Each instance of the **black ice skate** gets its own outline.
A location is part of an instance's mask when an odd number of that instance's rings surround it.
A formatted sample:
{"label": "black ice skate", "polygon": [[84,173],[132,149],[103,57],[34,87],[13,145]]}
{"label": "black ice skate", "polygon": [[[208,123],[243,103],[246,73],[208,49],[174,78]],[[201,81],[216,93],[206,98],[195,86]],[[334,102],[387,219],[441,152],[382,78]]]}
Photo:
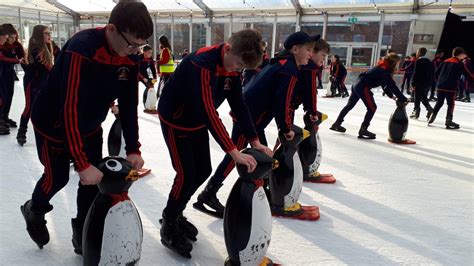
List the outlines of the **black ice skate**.
{"label": "black ice skate", "polygon": [[17,137],[16,138],[19,145],[22,146],[26,143],[26,135],[27,129],[22,127],[20,127],[17,133]]}
{"label": "black ice skate", "polygon": [[82,255],[82,239],[83,225],[80,225],[77,219],[78,218],[73,218],[72,220],[71,218],[72,231],[73,235],[72,236],[72,243],[74,250],[75,253],[79,255]]}
{"label": "black ice skate", "polygon": [[376,138],[376,134],[372,133],[373,132],[368,131],[366,127],[361,127],[359,131],[359,133],[358,138],[365,139],[374,139]]}
{"label": "black ice skate", "polygon": [[337,123],[335,123],[330,127],[330,131],[331,130],[343,133],[346,132],[346,128],[342,127],[341,124],[336,122]]}
{"label": "black ice skate", "polygon": [[168,248],[176,252],[182,256],[187,258],[191,258],[191,252],[193,247],[191,242],[185,237],[183,232],[178,223],[178,219],[174,220],[166,219],[168,218],[163,217],[162,221],[162,225],[160,230],[161,240],[162,244]]}
{"label": "black ice skate", "polygon": [[210,182],[206,186],[204,190],[200,193],[197,199],[197,202],[193,204],[194,208],[209,215],[222,219],[224,215],[224,210],[225,208],[220,202],[216,195],[218,190],[222,185],[217,186]]}
{"label": "black ice skate", "polygon": [[456,123],[451,120],[447,120],[445,124],[446,125],[446,129],[459,129],[460,127],[460,125]]}
{"label": "black ice skate", "polygon": [[[197,241],[198,229],[181,214],[181,215],[178,216],[177,221],[179,227],[184,234],[185,237],[192,241]],[[159,221],[161,225],[163,223],[163,219],[161,219]]]}
{"label": "black ice skate", "polygon": [[[46,226],[46,221],[44,218],[46,211],[44,212],[36,211],[32,209],[32,204],[31,199],[23,204],[20,208],[24,218],[27,226],[27,230],[32,240],[37,244],[40,249],[49,242],[50,238],[48,230]],[[52,209],[52,205],[51,208],[49,211]]]}

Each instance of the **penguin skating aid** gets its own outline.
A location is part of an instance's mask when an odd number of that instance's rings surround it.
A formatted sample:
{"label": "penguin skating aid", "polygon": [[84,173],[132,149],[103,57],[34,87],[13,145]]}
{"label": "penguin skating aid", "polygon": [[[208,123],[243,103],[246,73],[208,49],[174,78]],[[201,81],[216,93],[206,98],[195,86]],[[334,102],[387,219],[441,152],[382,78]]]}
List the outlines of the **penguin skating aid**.
{"label": "penguin skating aid", "polygon": [[406,104],[401,102],[397,102],[397,106],[395,110],[392,114],[389,120],[388,131],[389,129],[389,137],[388,142],[396,144],[416,144],[416,141],[405,138],[407,132],[409,120],[406,111]]}
{"label": "penguin skating aid", "polygon": [[128,190],[134,181],[139,178],[137,171],[133,170],[131,164],[123,158],[119,157],[107,157],[98,165],[98,169],[104,173],[104,177],[98,187],[100,192],[93,201],[84,224],[82,240],[83,265],[136,265],[140,259],[143,236],[143,230],[141,220],[137,210],[134,204],[128,196]]}
{"label": "penguin skating aid", "polygon": [[302,220],[317,220],[320,216],[318,206],[302,206],[298,201],[301,193],[303,181],[303,168],[297,150],[299,144],[310,135],[309,131],[293,125],[292,129],[295,134],[293,140],[287,140],[282,132],[278,133],[281,145],[276,151],[273,157],[280,162],[280,167],[274,170],[270,178],[269,187],[270,185],[271,203],[272,216],[290,218]]}
{"label": "penguin skating aid", "polygon": [[319,112],[317,113],[318,119],[315,123],[311,121],[308,114],[304,115],[305,129],[310,132],[310,136],[302,141],[298,146],[298,153],[300,157],[303,168],[303,182],[322,183],[335,183],[336,180],[332,174],[322,174],[317,171],[321,163],[322,155],[322,148],[320,136],[317,128],[328,116],[325,114]]}
{"label": "penguin skating aid", "polygon": [[271,239],[272,224],[270,207],[263,186],[264,182],[263,179],[268,177],[272,170],[278,167],[278,161],[255,149],[244,149],[242,152],[253,156],[257,162],[257,168],[251,173],[247,173],[247,167],[239,164],[237,166],[239,177],[233,187],[227,201],[224,216],[224,234],[227,251],[229,255],[224,265],[276,265],[269,259],[265,257],[266,252],[268,249]]}

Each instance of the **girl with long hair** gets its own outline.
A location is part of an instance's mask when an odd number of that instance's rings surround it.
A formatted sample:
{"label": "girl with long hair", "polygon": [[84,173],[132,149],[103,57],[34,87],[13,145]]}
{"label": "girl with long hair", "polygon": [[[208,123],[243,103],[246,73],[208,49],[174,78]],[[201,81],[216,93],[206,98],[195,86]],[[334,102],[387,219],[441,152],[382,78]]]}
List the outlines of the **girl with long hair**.
{"label": "girl with long hair", "polygon": [[41,25],[36,25],[33,30],[32,36],[29,40],[29,46],[26,60],[27,66],[25,69],[25,75],[23,80],[25,95],[25,107],[20,119],[20,127],[17,134],[17,141],[22,147],[26,142],[26,135],[28,122],[31,114],[31,106],[34,101],[35,97],[40,90],[45,87],[51,69],[54,63],[53,49],[50,30],[47,26]]}

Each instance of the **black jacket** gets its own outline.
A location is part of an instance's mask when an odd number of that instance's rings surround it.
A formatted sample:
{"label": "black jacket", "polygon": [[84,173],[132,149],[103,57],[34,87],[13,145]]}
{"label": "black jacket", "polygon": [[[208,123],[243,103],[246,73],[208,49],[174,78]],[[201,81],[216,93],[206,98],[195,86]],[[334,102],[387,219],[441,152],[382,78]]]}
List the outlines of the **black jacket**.
{"label": "black jacket", "polygon": [[425,57],[420,57],[415,63],[411,84],[414,87],[427,87],[431,85],[433,78],[435,69],[432,63],[429,59]]}

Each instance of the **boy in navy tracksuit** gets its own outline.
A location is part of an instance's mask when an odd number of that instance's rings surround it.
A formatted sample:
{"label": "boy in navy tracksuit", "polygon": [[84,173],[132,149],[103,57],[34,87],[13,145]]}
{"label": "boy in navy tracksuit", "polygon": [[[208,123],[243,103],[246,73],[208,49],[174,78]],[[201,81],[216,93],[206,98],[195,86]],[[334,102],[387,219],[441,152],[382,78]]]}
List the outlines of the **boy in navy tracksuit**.
{"label": "boy in navy tracksuit", "polygon": [[106,117],[111,103],[118,98],[124,138],[126,143],[127,159],[135,169],[141,168],[144,163],[139,151],[137,114],[138,92],[138,51],[153,31],[153,22],[144,4],[140,2],[119,2],[112,11],[107,25],[103,28],[89,29],[75,34],[65,45],[52,69],[46,86],[39,92],[33,105],[31,120],[34,126],[39,159],[44,166],[44,173],[37,183],[31,198],[21,208],[31,238],[41,248],[49,242],[49,235],[44,215],[54,208],[50,203],[51,198],[68,183],[70,163],[71,159],[80,178],[80,182],[77,195],[77,218],[72,219],[73,233],[73,245],[76,253],[82,253],[82,228],[89,208],[98,191],[96,185],[101,181],[103,173],[95,167],[102,160],[102,123]]}
{"label": "boy in navy tracksuit", "polygon": [[344,65],[340,62],[340,57],[337,55],[333,55],[332,59],[331,60],[330,79],[334,82],[338,92],[338,93],[332,96],[337,97],[342,96],[340,97],[344,98],[349,96],[347,89],[345,85],[345,81],[347,74],[347,70]]}
{"label": "boy in navy tracksuit", "polygon": [[459,47],[453,48],[452,57],[446,60],[436,69],[435,76],[437,81],[436,85],[437,95],[437,102],[434,108],[434,110],[428,121],[428,125],[434,122],[440,109],[443,105],[446,98],[448,107],[445,125],[447,129],[458,129],[460,128],[459,124],[453,122],[453,115],[457,88],[459,77],[463,74],[470,75],[466,71],[465,67],[462,61],[467,55],[463,48]]}
{"label": "boy in navy tracksuit", "polygon": [[416,54],[414,53],[409,57],[407,56],[400,70],[405,72],[404,73],[403,80],[401,87],[401,92],[403,93],[404,88],[406,88],[406,91],[409,96],[411,94],[410,89],[411,79],[413,74],[413,70],[415,65],[416,59]]}
{"label": "boy in navy tracksuit", "polygon": [[255,148],[271,154],[271,150],[261,144],[259,140],[247,106],[242,96],[242,89],[239,71],[244,67],[249,68],[254,68],[260,65],[263,52],[262,47],[263,42],[261,34],[253,30],[244,30],[236,33],[229,39],[228,43],[202,48],[186,56],[165,84],[158,105],[158,111],[164,138],[167,145],[176,174],[163,215],[162,226],[160,231],[162,244],[187,258],[191,257],[192,244],[189,240],[195,241],[198,231],[182,214],[190,198],[201,184],[208,178],[212,171],[210,154],[208,129],[224,151],[237,162],[247,167],[250,173],[256,168],[256,161],[252,156],[241,153],[236,147],[237,143],[231,140],[216,110],[226,98],[245,137]]}
{"label": "boy in navy tracksuit", "polygon": [[468,57],[466,57],[463,61],[467,74],[464,82],[465,95],[467,95],[462,99],[460,100],[463,102],[470,102],[470,97],[471,89],[474,78],[474,67],[470,58]]}
{"label": "boy in navy tracksuit", "polygon": [[[155,63],[152,57],[152,48],[148,45],[143,48],[143,53],[139,58],[140,62],[139,71],[139,80],[145,85],[145,89],[143,95],[143,104],[147,103],[146,102],[148,90],[149,88],[153,88],[154,82],[156,82],[157,77],[156,66],[155,68]],[[148,70],[150,70],[152,75],[152,77],[149,76],[149,74]]]}
{"label": "boy in navy tracksuit", "polygon": [[433,111],[433,108],[431,107],[427,98],[427,94],[430,89],[434,74],[434,68],[430,60],[426,56],[427,48],[422,47],[417,50],[417,59],[415,63],[411,85],[413,89],[414,109],[410,117],[411,118],[419,119],[420,111],[420,102],[424,105],[427,111],[427,117],[428,119]]}
{"label": "boy in navy tracksuit", "polygon": [[359,77],[352,87],[352,92],[347,104],[341,111],[335,122],[330,129],[335,131],[342,132],[347,131],[341,125],[346,115],[357,103],[361,99],[367,108],[367,111],[363,122],[359,131],[359,138],[372,139],[376,139],[376,134],[368,131],[368,128],[377,108],[371,89],[379,86],[380,85],[389,98],[395,99],[394,94],[397,96],[397,101],[407,102],[407,98],[403,94],[398,88],[392,76],[399,62],[400,57],[394,53],[392,53],[385,56],[383,60],[381,60],[377,66],[359,75]]}
{"label": "boy in navy tracksuit", "polygon": [[14,86],[15,80],[18,80],[14,67],[17,64],[21,62],[25,55],[24,49],[18,40],[18,34],[16,30],[12,24],[7,23],[1,26],[9,33],[8,40],[2,47],[2,55],[3,55],[0,59],[3,65],[2,76],[2,80],[0,83],[0,88],[3,92],[4,98],[2,112],[0,115],[5,122],[7,127],[17,127],[16,122],[9,118],[10,111],[14,93]]}
{"label": "boy in navy tracksuit", "polygon": [[8,31],[6,30],[1,26],[0,27],[0,135],[6,135],[10,133],[9,125],[8,125],[3,116],[3,111],[5,104],[5,97],[3,87],[4,86],[3,71],[4,68],[6,63],[5,60],[10,60],[10,58],[5,57],[3,54],[3,48],[6,43],[7,43],[8,35]]}
{"label": "boy in navy tracksuit", "polygon": [[[289,36],[285,42],[285,51],[281,52],[278,56],[272,59],[270,63],[251,80],[244,89],[244,97],[247,103],[260,140],[265,146],[267,143],[264,130],[274,117],[278,128],[283,131],[289,139],[295,134],[291,129],[293,122],[293,114],[296,104],[294,96],[294,92],[298,79],[299,66],[307,64],[313,48],[313,42],[319,38],[319,36],[310,36],[303,32],[298,32]],[[219,217],[223,216],[224,207],[219,201],[216,195],[224,180],[234,168],[235,164],[230,156],[226,155],[219,165],[214,174],[203,191],[198,197],[198,202],[194,204],[196,208],[201,209],[205,208],[204,204],[214,210],[212,214]],[[249,141],[244,135],[245,131],[238,125],[238,119],[236,124],[235,122],[232,131],[232,141],[237,144],[237,149],[242,149],[246,147]],[[300,97],[299,99],[305,100],[305,109],[315,115],[316,113],[316,91],[305,90],[314,97]],[[301,94],[299,87],[295,89]]]}
{"label": "boy in navy tracksuit", "polygon": [[[438,50],[435,55],[435,57],[432,61],[433,66],[435,71],[440,66],[443,61],[442,59],[444,55],[444,54],[443,50]],[[433,77],[430,93],[429,100],[434,101],[438,100],[437,99],[435,96],[436,86],[436,80],[434,76]]]}

